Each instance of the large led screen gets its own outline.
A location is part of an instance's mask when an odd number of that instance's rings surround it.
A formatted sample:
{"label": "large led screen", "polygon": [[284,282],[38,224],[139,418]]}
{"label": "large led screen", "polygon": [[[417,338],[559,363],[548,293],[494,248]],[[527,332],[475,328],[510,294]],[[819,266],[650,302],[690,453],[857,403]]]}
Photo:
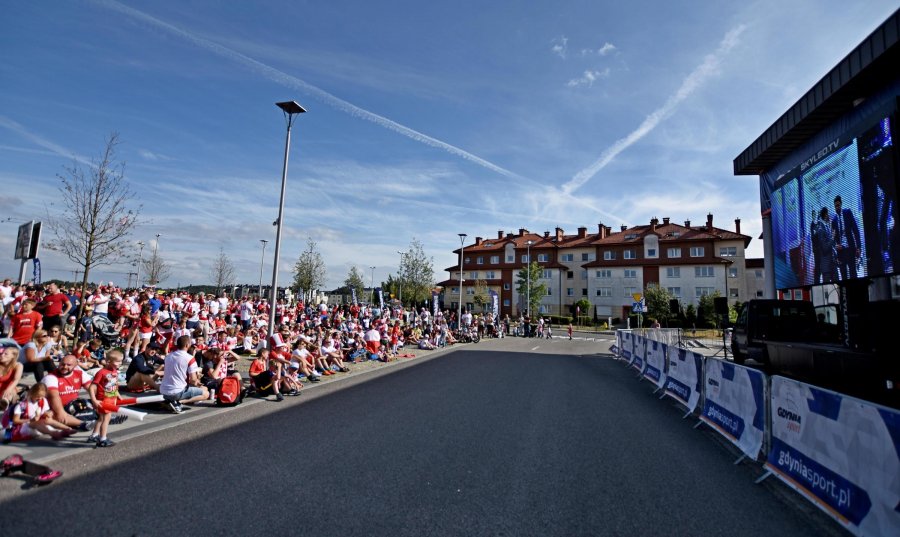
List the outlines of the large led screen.
{"label": "large led screen", "polygon": [[776,288],[786,289],[867,277],[894,274],[900,261],[900,256],[896,225],[898,197],[890,117],[882,117],[876,121],[864,123],[868,126],[857,137],[842,136],[817,152],[777,183],[771,198]]}

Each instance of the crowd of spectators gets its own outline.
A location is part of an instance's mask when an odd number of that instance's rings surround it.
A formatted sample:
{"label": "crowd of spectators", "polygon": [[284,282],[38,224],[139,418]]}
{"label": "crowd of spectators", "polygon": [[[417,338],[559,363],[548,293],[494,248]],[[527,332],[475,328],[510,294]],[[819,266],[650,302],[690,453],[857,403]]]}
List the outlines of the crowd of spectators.
{"label": "crowd of spectators", "polygon": [[[113,285],[98,285],[82,295],[73,287],[62,289],[54,282],[46,286],[14,286],[7,278],[0,287],[0,409],[3,413],[4,441],[19,441],[41,436],[61,439],[79,430],[92,432],[87,440],[102,448],[114,445],[106,430],[124,419],[107,404],[119,398],[119,390],[133,394],[160,394],[171,412],[182,413],[184,405],[214,400],[226,377],[238,378],[243,396],[273,397],[277,401],[300,393],[304,382],[318,382],[321,377],[348,373],[353,364],[368,360],[388,361],[403,355],[403,348],[435,349],[456,343],[459,332],[478,331],[482,336],[509,333],[509,318],[494,325],[493,317],[464,314],[459,327],[454,312],[432,312],[425,308],[408,309],[398,305],[383,308],[357,304],[336,306],[279,300],[273,305],[265,298],[246,296],[238,299],[202,293],[164,292],[151,289],[121,289]],[[243,355],[253,360],[245,377],[236,366]],[[20,383],[26,374],[32,374],[37,386],[24,392]],[[275,331],[268,333],[270,316],[274,316]]]}

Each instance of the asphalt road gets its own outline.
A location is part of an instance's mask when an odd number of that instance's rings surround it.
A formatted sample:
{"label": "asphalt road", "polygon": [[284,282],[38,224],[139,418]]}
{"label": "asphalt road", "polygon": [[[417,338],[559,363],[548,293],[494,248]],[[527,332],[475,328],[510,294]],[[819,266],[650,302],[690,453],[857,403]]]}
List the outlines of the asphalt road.
{"label": "asphalt road", "polygon": [[772,480],[754,486],[758,465],[732,465],[736,455],[708,431],[695,430],[674,402],[658,400],[648,382],[638,382],[624,365],[596,352],[609,343],[508,339],[483,343],[367,379],[360,378],[281,403],[256,404],[122,442],[113,448],[82,451],[57,462],[66,475],[53,485],[36,490],[13,478],[0,479],[0,533],[4,535],[413,535],[729,535],[843,535],[840,529]]}

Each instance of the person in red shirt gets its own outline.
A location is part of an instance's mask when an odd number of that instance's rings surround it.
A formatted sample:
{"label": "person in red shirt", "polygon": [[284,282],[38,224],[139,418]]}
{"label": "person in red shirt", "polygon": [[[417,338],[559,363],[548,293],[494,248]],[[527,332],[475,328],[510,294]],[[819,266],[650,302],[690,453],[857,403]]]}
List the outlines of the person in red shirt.
{"label": "person in red shirt", "polygon": [[94,426],[92,434],[88,437],[87,442],[96,442],[96,447],[110,447],[116,444],[107,438],[107,431],[113,414],[103,406],[104,402],[115,403],[119,396],[118,387],[118,370],[123,361],[123,353],[115,348],[106,354],[106,366],[97,372],[88,388],[92,404],[99,417]]}
{"label": "person in red shirt", "polygon": [[48,289],[48,293],[43,299],[41,306],[43,310],[43,317],[44,328],[49,330],[51,327],[58,326],[62,329],[63,321],[62,315],[71,308],[71,304],[67,296],[61,292],[57,284],[51,283]]}
{"label": "person in red shirt", "polygon": [[27,344],[32,338],[34,331],[42,327],[43,316],[34,310],[36,303],[33,299],[26,299],[22,303],[20,312],[12,316],[11,319],[13,334],[13,339],[21,346]]}
{"label": "person in red shirt", "polygon": [[0,340],[0,400],[5,401],[9,404],[16,403],[18,399],[17,386],[23,374],[23,365],[18,360],[20,349],[19,345],[9,338],[4,338]]}
{"label": "person in red shirt", "polygon": [[77,399],[82,388],[87,388],[91,382],[92,376],[78,366],[77,358],[70,353],[61,360],[56,370],[44,377],[41,382],[48,388],[47,399],[56,419],[70,427],[85,431],[94,425],[93,420],[85,422],[68,413],[65,407]]}

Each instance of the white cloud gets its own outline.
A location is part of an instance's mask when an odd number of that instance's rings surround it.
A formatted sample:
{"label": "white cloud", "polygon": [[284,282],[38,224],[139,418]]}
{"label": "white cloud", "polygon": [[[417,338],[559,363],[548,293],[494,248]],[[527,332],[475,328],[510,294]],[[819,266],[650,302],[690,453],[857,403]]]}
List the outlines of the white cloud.
{"label": "white cloud", "polygon": [[554,38],[551,42],[551,51],[563,59],[565,59],[567,54],[567,48],[568,38],[564,36],[560,36],[562,37]]}
{"label": "white cloud", "polygon": [[601,48],[597,50],[597,54],[602,55],[600,56],[605,56],[617,50],[617,47],[612,44],[606,41]]}
{"label": "white cloud", "polygon": [[139,155],[146,160],[153,161],[169,161],[173,160],[172,158],[167,156],[149,151],[149,150],[142,149],[137,151]]}
{"label": "white cloud", "polygon": [[627,149],[651,132],[663,121],[673,114],[679,105],[712,76],[716,73],[722,60],[727,53],[738,44],[740,36],[745,29],[746,25],[739,25],[728,32],[723,39],[714,53],[707,55],[702,63],[685,78],[675,94],[671,95],[661,107],[654,111],[633,131],[623,138],[619,139],[601,153],[600,158],[586,168],[580,171],[561,188],[567,193],[571,193],[578,189],[590,180],[616,158],[622,151]]}
{"label": "white cloud", "polygon": [[593,86],[594,82],[599,79],[608,77],[610,73],[610,68],[607,68],[601,71],[591,70],[586,70],[580,78],[572,79],[567,82],[568,87],[588,86],[589,87]]}

